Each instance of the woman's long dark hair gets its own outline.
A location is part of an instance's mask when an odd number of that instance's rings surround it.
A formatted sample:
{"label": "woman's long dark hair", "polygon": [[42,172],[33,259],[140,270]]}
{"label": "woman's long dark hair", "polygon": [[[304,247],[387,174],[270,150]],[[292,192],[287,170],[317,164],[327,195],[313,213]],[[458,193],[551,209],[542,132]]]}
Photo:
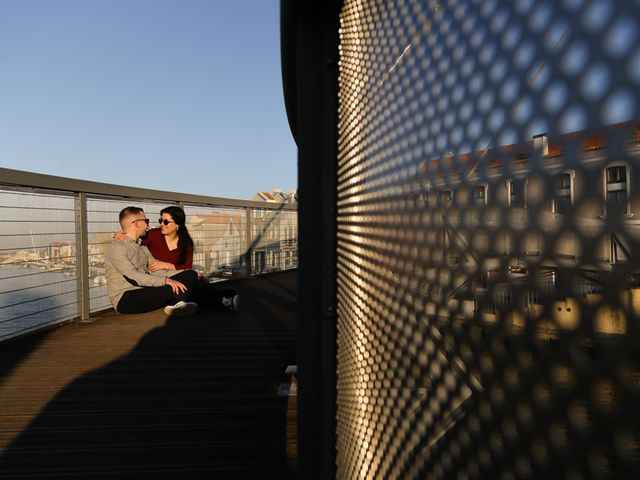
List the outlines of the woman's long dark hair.
{"label": "woman's long dark hair", "polygon": [[174,206],[170,206],[160,210],[160,215],[165,213],[171,216],[172,219],[178,227],[177,233],[178,237],[179,259],[179,263],[184,263],[187,256],[187,249],[190,244],[193,248],[193,241],[186,226],[186,216],[184,212],[180,207]]}

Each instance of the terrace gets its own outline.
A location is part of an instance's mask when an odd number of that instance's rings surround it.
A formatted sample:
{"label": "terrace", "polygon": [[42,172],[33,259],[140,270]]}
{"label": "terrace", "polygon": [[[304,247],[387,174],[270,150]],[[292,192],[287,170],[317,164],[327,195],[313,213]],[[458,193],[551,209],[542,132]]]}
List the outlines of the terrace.
{"label": "terrace", "polygon": [[[209,473],[281,477],[295,476],[297,448],[295,388],[295,375],[285,373],[287,366],[296,364],[295,344],[297,296],[295,207],[194,197],[158,192],[139,192],[126,188],[4,170],[1,196],[3,244],[0,287],[3,343],[0,355],[0,478],[110,477],[143,474],[161,478]],[[105,246],[109,244],[117,209],[126,204],[143,205],[150,218],[159,206],[180,203],[192,218],[192,230],[199,256],[199,268],[206,274],[220,263],[237,265],[237,274],[229,279],[211,278],[224,288],[232,284],[243,300],[240,312],[201,309],[194,317],[166,317],[161,310],[142,315],[118,315],[108,307],[100,271]]]}

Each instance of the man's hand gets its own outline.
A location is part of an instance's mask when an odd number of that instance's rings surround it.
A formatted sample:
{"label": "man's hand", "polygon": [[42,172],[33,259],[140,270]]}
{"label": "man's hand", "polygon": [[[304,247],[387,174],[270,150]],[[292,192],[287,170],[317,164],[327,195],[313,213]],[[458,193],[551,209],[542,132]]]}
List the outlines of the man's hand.
{"label": "man's hand", "polygon": [[165,277],[165,285],[166,285],[170,286],[175,294],[178,294],[183,293],[187,291],[187,287],[184,284],[169,277]]}
{"label": "man's hand", "polygon": [[113,233],[113,237],[114,241],[121,241],[125,239],[126,238],[126,234],[123,232],[121,231]]}
{"label": "man's hand", "polygon": [[163,262],[158,260],[151,261],[148,266],[149,270],[149,271],[154,272],[160,270],[166,269],[167,270],[175,270],[175,266],[172,264],[167,262]]}

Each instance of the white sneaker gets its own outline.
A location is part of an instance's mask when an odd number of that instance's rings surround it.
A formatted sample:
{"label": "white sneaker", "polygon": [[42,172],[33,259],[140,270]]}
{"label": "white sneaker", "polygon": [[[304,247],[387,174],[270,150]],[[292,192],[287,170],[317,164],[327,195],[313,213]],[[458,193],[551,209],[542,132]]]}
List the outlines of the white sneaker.
{"label": "white sneaker", "polygon": [[169,305],[164,308],[164,313],[168,316],[176,315],[181,316],[188,316],[193,314],[197,311],[198,307],[197,303],[191,302],[180,301],[173,305]]}
{"label": "white sneaker", "polygon": [[235,295],[232,297],[223,297],[222,302],[224,306],[228,309],[232,311],[238,311],[240,306],[240,297],[239,295]]}

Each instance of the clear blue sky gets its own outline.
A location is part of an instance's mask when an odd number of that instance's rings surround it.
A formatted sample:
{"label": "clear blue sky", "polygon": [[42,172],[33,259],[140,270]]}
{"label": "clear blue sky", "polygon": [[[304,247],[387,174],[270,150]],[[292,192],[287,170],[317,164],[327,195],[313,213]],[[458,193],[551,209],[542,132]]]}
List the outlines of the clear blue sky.
{"label": "clear blue sky", "polygon": [[296,148],[287,125],[282,92],[279,49],[279,0],[0,0],[0,163],[1,167],[118,184],[247,200],[258,190],[297,188]]}

